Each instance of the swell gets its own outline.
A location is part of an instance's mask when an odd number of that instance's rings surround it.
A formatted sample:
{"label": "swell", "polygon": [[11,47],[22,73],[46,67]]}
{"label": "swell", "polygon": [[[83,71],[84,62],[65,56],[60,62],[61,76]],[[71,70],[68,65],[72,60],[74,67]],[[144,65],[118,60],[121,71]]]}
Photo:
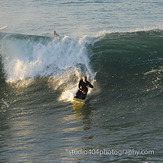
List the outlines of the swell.
{"label": "swell", "polygon": [[161,31],[143,31],[145,32],[123,33],[118,33],[106,34],[101,38],[96,41],[94,39],[94,43],[89,46],[93,54],[91,58],[91,66],[92,64],[94,70],[97,72],[97,76],[101,74],[105,74],[105,73],[110,76],[109,77],[114,75],[131,74],[137,74],[139,75],[145,73],[149,71],[156,70],[155,72],[161,72],[163,63],[163,49],[162,45],[163,37],[163,32]]}
{"label": "swell", "polygon": [[[127,67],[139,65],[146,65],[153,66],[156,64],[158,66],[162,64],[163,50],[162,44],[163,38],[163,32],[161,31],[144,31],[144,32],[122,33],[116,33],[106,34],[99,39],[95,40],[94,41],[92,45],[90,47],[93,52],[93,56],[91,59],[93,64],[98,61],[102,65],[104,65],[102,69],[106,71],[108,66],[113,68],[115,67],[123,66]],[[111,64],[116,64],[116,66],[114,65]]]}
{"label": "swell", "polygon": [[96,73],[96,80],[97,86],[101,89],[100,96],[107,101],[112,100],[119,101],[117,100],[131,99],[141,101],[141,97],[152,98],[156,97],[156,98],[160,99],[162,95],[163,89],[163,49],[162,45],[163,39],[163,31],[157,30],[159,31],[144,31],[128,33],[107,33],[102,36],[94,41],[89,47],[93,54],[91,57],[91,64],[93,68]]}

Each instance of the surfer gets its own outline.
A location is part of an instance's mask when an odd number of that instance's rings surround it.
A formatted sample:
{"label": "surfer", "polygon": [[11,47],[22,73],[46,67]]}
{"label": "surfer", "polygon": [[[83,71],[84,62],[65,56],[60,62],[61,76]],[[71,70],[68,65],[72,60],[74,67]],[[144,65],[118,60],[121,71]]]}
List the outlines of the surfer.
{"label": "surfer", "polygon": [[93,88],[93,86],[88,80],[87,82],[87,77],[85,76],[83,76],[78,85],[79,89],[77,93],[76,94],[75,98],[84,99],[86,98],[88,90],[88,87]]}
{"label": "surfer", "polygon": [[53,31],[53,33],[54,37],[58,37],[59,35],[59,33],[58,35],[56,31]]}

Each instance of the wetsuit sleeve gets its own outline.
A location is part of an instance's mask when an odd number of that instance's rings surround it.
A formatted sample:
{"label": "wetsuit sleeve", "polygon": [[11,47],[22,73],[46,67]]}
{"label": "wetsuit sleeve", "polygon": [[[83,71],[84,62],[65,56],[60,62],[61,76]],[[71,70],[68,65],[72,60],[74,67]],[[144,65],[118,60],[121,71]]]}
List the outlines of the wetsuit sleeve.
{"label": "wetsuit sleeve", "polygon": [[89,87],[92,88],[93,88],[93,86],[89,81]]}
{"label": "wetsuit sleeve", "polygon": [[81,79],[78,85],[79,90],[81,90]]}

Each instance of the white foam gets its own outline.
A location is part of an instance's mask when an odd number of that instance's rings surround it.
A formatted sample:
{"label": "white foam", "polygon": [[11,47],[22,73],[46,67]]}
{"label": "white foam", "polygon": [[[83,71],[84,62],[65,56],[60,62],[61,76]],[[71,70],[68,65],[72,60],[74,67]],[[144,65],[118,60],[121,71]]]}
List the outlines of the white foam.
{"label": "white foam", "polygon": [[[62,100],[70,101],[77,89],[77,85],[78,81],[82,75],[87,75],[89,80],[93,81],[95,74],[91,68],[90,63],[89,57],[85,46],[86,42],[86,37],[77,39],[70,38],[66,36],[62,38],[57,38],[49,42],[45,41],[44,43],[38,41],[34,41],[29,39],[7,39],[3,40],[1,48],[4,67],[7,82],[14,82],[23,81],[29,79],[34,79],[38,77],[49,77],[49,84],[51,88],[55,90],[62,88],[62,93],[59,99]],[[71,79],[75,77],[75,81]]]}
{"label": "white foam", "polygon": [[84,39],[75,40],[65,36],[64,38],[60,39],[56,39],[50,42],[46,45],[39,42],[36,42],[28,40],[22,40],[16,39],[12,40],[5,40],[4,45],[3,43],[2,53],[5,72],[7,77],[7,81],[11,82],[13,81],[24,80],[28,78],[42,77],[47,76],[54,76],[54,77],[61,74],[65,71],[76,68],[77,66],[80,70],[80,66],[83,65],[85,69],[85,73],[88,73],[91,77],[92,71],[89,64],[89,60],[85,46],[85,44]]}
{"label": "white foam", "polygon": [[106,34],[115,33],[127,33],[138,32],[145,31],[143,32],[150,31],[155,30],[153,31],[157,30],[155,31],[159,30],[163,30],[163,26],[159,25],[160,26],[156,25],[155,27],[151,26],[153,27],[147,26],[149,27],[144,27],[146,26],[139,28],[131,29],[125,28],[127,29],[117,29],[103,30],[98,32],[95,36],[98,37],[102,37],[106,35]]}
{"label": "white foam", "polygon": [[163,71],[163,66],[161,66],[157,69],[153,69],[149,71],[144,73],[144,75],[147,75],[155,73],[161,74]]}

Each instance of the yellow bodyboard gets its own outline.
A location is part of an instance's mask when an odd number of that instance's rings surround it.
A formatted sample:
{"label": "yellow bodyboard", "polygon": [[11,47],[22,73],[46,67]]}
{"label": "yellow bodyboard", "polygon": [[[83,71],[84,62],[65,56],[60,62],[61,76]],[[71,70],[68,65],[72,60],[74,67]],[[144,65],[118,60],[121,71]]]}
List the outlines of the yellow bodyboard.
{"label": "yellow bodyboard", "polygon": [[76,102],[85,103],[85,99],[73,98],[73,101]]}
{"label": "yellow bodyboard", "polygon": [[74,102],[73,106],[74,110],[79,111],[80,111],[80,109],[84,106],[85,102],[85,99],[83,99],[73,98],[73,104]]}

